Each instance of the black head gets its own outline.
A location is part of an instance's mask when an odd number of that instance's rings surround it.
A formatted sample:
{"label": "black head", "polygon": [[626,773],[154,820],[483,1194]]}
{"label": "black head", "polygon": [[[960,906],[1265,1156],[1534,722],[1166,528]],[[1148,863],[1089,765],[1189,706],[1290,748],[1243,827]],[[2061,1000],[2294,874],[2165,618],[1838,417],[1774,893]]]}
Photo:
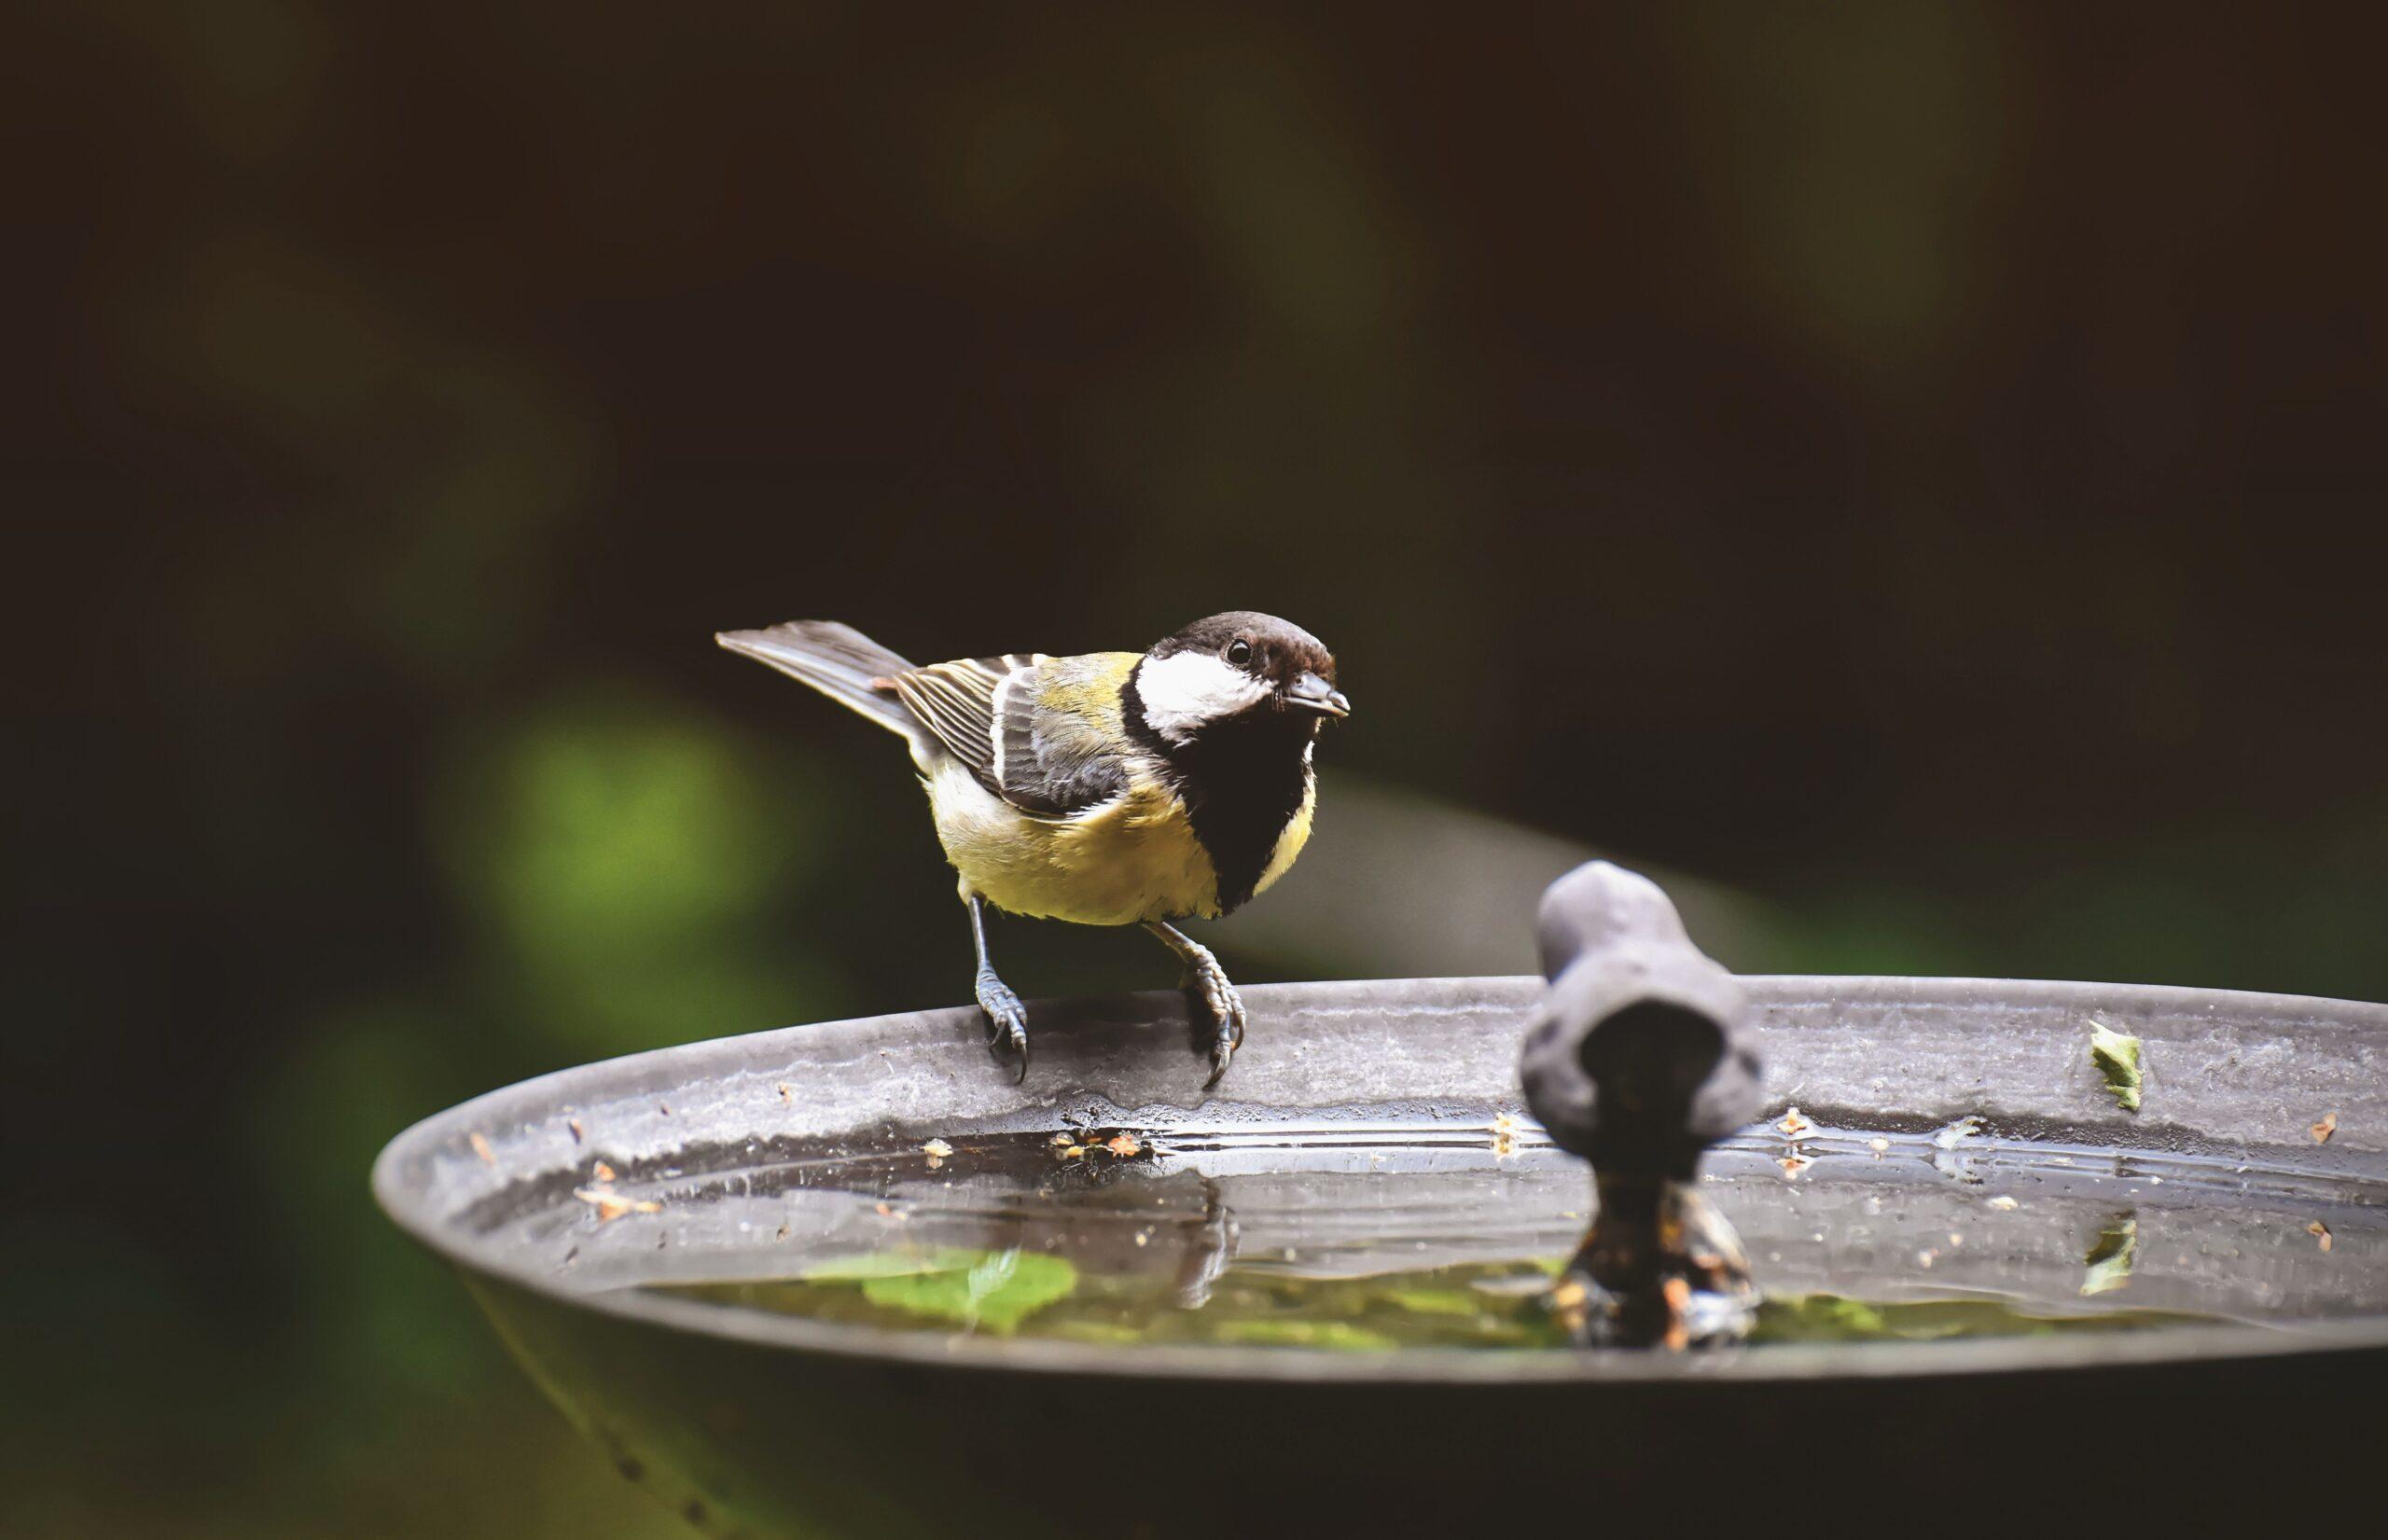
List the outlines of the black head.
{"label": "black head", "polygon": [[1181,742],[1224,722],[1277,723],[1309,732],[1325,717],[1348,715],[1350,702],[1335,686],[1335,660],[1325,645],[1310,633],[1278,617],[1254,612],[1229,612],[1200,619],[1152,646],[1139,671],[1138,681],[1147,723],[1166,740]]}

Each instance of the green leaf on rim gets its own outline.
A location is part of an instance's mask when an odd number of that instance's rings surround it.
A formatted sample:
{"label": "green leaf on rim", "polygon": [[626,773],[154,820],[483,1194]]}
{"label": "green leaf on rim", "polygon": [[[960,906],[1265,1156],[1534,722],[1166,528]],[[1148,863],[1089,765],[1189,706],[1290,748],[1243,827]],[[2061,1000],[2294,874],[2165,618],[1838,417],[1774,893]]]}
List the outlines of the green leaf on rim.
{"label": "green leaf on rim", "polygon": [[2104,1078],[2105,1087],[2124,1111],[2135,1112],[2140,1109],[2143,1080],[2140,1067],[2141,1039],[2121,1034],[2094,1020],[2090,1021],[2090,1060]]}

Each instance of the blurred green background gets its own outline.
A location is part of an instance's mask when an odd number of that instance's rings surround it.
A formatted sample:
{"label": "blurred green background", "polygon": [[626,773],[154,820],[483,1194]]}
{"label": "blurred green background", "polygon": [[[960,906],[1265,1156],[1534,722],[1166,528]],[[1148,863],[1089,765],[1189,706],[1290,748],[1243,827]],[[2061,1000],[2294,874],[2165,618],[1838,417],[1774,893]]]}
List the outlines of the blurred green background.
{"label": "blurred green background", "polygon": [[[1319,834],[1293,879],[1210,936],[1244,978],[1524,968],[1534,890],[1589,848],[1683,876],[1704,936],[1742,966],[2073,976],[2388,997],[2380,441],[2388,345],[2376,24],[2337,8],[1844,4],[1312,11],[1217,4],[1130,13],[813,6],[701,7],[103,1],[19,13],[0,66],[14,123],[7,408],[9,999],[0,1531],[13,1536],[638,1536],[673,1533],[541,1404],[445,1277],[386,1228],[364,1190],[371,1154],[409,1120],[520,1075],[656,1044],[968,998],[967,936],[902,758],[883,736],[709,642],[716,628],[840,617],[915,658],[1137,646],[1214,609],[1277,610],[1332,644],[1358,712],[1330,735]],[[1023,993],[1165,984],[1172,969],[1143,939],[1007,922],[993,939]]]}

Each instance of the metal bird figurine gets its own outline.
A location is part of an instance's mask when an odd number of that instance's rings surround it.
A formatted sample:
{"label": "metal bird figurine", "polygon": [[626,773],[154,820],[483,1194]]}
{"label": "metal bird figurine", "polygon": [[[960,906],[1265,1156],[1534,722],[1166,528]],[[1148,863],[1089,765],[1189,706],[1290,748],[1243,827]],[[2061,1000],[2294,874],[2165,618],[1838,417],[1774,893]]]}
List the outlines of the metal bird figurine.
{"label": "metal bird figurine", "polygon": [[1551,1293],[1550,1305],[1579,1340],[1601,1344],[1680,1346],[1738,1339],[1751,1325],[1757,1297],[1736,1236],[1696,1190],[1697,1164],[1705,1149],[1749,1123],[1761,1108],[1760,1065],[1743,992],[1734,977],[1691,944],[1672,904],[1656,883],[1604,861],[1580,867],[1547,889],[1537,917],[1541,960],[1548,987],[1523,1046],[1520,1071],[1528,1107],[1559,1146],[1588,1159],[1593,1167],[1597,1207],[1590,1231]]}

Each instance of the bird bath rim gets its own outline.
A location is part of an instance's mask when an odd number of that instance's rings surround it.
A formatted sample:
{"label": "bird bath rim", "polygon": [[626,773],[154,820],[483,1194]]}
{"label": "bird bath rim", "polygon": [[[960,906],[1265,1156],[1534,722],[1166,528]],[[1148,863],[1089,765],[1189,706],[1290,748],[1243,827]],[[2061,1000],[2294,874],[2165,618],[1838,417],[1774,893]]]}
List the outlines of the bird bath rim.
{"label": "bird bath rim", "polygon": [[[1712,1354],[1476,1349],[1353,1354],[1320,1349],[1220,1345],[1118,1348],[1046,1339],[915,1336],[777,1314],[722,1310],[643,1289],[577,1290],[519,1242],[470,1232],[466,1214],[572,1186],[587,1158],[745,1147],[789,1127],[812,1136],[1058,1126],[1064,1113],[1097,1100],[1131,1113],[1169,1107],[1229,1122],[1360,1106],[1476,1103],[1518,1110],[1515,1049],[1543,980],[1520,977],[1290,983],[1246,989],[1251,1034],[1226,1083],[1206,1097],[1182,995],[1159,992],[1032,1003],[1038,1062],[1022,1087],[987,1056],[977,1011],[963,1006],[815,1023],[667,1047],[555,1072],[485,1094],[413,1124],[383,1148],[372,1171],[374,1195],[397,1227],[466,1274],[609,1317],[756,1347],[954,1370],[1271,1382],[1501,1383],[1773,1381],[2049,1372],[2388,1349],[2388,1314],[2326,1323],[1921,1343],[1786,1343]],[[2387,1186],[2388,1006],[2300,996],[2176,987],[1951,978],[1754,976],[1744,979],[1768,1046],[1770,1108],[1786,1101],[1884,1125],[1943,1122],[1972,1112],[2000,1123],[2060,1127],[2126,1151],[2283,1152],[2303,1172]],[[2149,1043],[2149,1103],[2137,1117],[2114,1108],[2088,1064],[2084,1020],[2117,1019]],[[2331,1144],[2298,1148],[2298,1109],[2319,1093],[2342,1120]],[[2195,1056],[2235,1065],[2233,1075],[2197,1075]]]}

